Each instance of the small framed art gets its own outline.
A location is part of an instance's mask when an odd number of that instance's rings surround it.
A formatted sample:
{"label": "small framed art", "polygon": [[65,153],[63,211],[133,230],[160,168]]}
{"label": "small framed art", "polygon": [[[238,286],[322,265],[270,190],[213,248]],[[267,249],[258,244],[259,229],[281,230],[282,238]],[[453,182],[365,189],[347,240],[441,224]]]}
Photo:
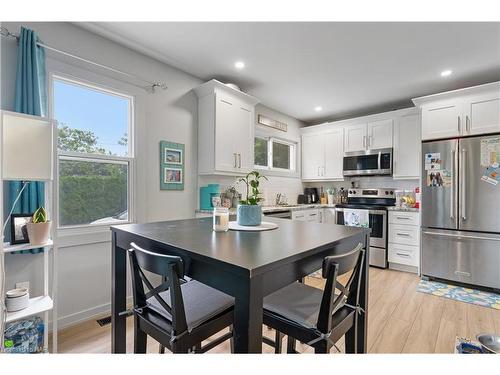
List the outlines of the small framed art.
{"label": "small framed art", "polygon": [[185,144],[176,143],[165,141],[160,141],[160,190],[184,190],[185,147]]}
{"label": "small framed art", "polygon": [[29,241],[26,224],[30,222],[33,214],[12,214],[10,219],[11,221],[11,245],[17,244],[28,243]]}

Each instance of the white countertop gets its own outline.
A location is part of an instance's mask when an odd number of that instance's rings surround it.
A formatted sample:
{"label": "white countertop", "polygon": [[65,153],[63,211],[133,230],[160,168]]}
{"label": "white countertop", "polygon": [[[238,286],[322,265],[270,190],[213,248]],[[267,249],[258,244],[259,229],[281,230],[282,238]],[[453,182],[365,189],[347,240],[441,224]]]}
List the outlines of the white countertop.
{"label": "white countertop", "polygon": [[[288,205],[279,206],[273,205],[275,206],[262,206],[262,212],[265,213],[279,211],[295,211],[308,209],[319,208],[334,208],[336,205],[320,204],[301,204],[299,205],[294,205],[286,206]],[[199,213],[205,213],[210,214],[214,211],[210,210],[204,210],[198,209],[194,212]],[[232,208],[229,210],[230,214],[236,214],[236,208]]]}

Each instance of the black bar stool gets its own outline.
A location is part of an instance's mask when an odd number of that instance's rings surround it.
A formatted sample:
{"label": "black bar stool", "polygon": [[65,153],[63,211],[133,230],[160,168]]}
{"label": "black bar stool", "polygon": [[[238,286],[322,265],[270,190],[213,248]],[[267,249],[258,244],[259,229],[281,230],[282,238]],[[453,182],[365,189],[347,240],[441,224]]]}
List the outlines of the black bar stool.
{"label": "black bar stool", "polygon": [[[190,352],[204,353],[230,338],[232,351],[232,331],[234,304],[234,298],[195,280],[184,281],[184,265],[182,259],[178,256],[155,253],[141,248],[132,242],[131,248],[128,252],[132,274],[134,325],[134,353],[146,353],[147,334],[160,343],[160,353],[166,347],[174,353],[186,353]],[[144,270],[162,276],[162,283],[155,287],[146,276]],[[202,347],[201,342],[229,326],[229,332]]]}
{"label": "black bar stool", "polygon": [[[295,346],[296,339],[313,347],[316,353],[329,353],[332,346],[336,348],[335,343],[351,329],[357,330],[357,323],[360,315],[365,313],[359,306],[359,297],[365,252],[361,243],[352,250],[344,254],[325,257],[322,267],[322,275],[326,280],[324,291],[299,282],[287,286],[264,298],[264,306],[263,324],[276,329],[276,341],[264,337],[263,342],[274,347],[276,353],[281,352],[281,340],[284,334],[288,336],[287,353],[296,353]],[[345,286],[337,281],[337,277],[347,273],[353,271]],[[353,305],[347,303],[348,297],[355,293],[356,299]]]}

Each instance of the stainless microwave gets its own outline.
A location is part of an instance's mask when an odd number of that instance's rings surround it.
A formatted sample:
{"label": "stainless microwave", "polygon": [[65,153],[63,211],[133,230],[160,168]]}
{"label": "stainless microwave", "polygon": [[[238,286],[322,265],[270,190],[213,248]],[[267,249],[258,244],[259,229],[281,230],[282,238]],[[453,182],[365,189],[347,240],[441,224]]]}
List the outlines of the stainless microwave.
{"label": "stainless microwave", "polygon": [[388,148],[384,149],[375,149],[363,151],[351,152],[345,152],[343,160],[343,176],[364,176],[387,175],[392,175],[392,158],[393,152],[392,148]]}

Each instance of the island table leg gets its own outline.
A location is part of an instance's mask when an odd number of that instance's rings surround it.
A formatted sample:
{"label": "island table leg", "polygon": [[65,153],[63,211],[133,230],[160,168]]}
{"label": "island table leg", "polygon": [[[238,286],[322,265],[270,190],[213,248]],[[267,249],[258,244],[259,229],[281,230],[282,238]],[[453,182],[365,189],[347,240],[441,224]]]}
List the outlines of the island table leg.
{"label": "island table leg", "polygon": [[112,312],[111,316],[112,332],[112,338],[111,353],[126,353],[126,315],[121,313],[125,312],[126,308],[126,251],[123,249],[118,247],[116,243],[116,233],[112,231],[112,281],[111,302]]}

